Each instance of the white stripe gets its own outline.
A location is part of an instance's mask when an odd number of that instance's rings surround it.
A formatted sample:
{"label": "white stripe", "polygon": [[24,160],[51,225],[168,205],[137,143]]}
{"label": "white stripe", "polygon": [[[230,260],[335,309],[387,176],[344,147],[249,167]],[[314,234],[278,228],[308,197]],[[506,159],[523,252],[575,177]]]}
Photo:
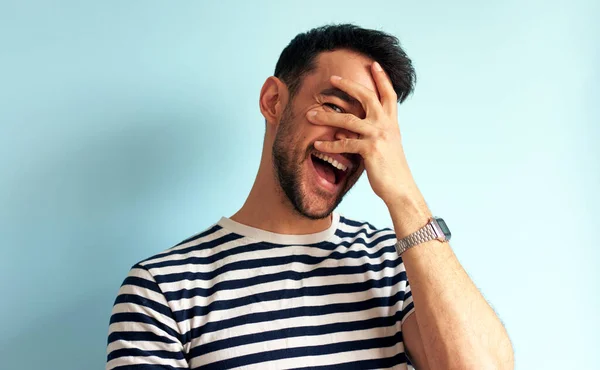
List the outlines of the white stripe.
{"label": "white stripe", "polygon": [[163,365],[168,365],[185,369],[189,369],[185,359],[181,360],[171,359],[165,359],[155,356],[139,357],[141,356],[133,357],[129,356],[127,357],[122,357],[112,360],[107,363],[106,368],[108,370],[121,366],[130,365],[146,364]]}
{"label": "white stripe", "polygon": [[135,268],[131,268],[127,276],[136,277],[149,281],[151,283],[155,283],[150,274],[147,270],[142,268],[134,267]]}
{"label": "white stripe", "polygon": [[[127,303],[121,303],[114,305],[112,313],[114,314],[121,313],[137,313],[154,319],[177,333],[180,331],[172,318],[155,311],[148,307],[125,302]],[[149,328],[153,329],[152,331],[160,335],[163,335],[161,330],[157,328],[158,332],[154,330],[155,326],[147,323],[131,321],[112,323],[110,326],[122,324],[126,327],[117,331],[143,331]],[[163,333],[176,341],[179,340]]]}
{"label": "white stripe", "polygon": [[132,341],[118,340],[109,344],[107,348],[107,353],[109,354],[115,350],[126,349],[140,349],[144,351],[162,351],[177,352],[181,353],[183,349],[180,343],[168,343],[152,341]]}
{"label": "white stripe", "polygon": [[128,294],[137,296],[142,297],[145,299],[149,299],[156,302],[168,307],[166,303],[164,295],[155,291],[148,289],[135,285],[126,284],[121,286],[119,290],[118,295]]}

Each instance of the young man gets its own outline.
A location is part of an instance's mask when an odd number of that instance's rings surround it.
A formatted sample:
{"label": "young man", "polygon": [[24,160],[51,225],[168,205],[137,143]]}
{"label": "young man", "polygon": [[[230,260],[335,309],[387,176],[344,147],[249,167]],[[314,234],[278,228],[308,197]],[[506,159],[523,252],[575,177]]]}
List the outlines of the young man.
{"label": "young man", "polygon": [[[433,218],[411,174],[403,150],[396,106],[412,92],[415,70],[394,36],[349,25],[319,27],[296,37],[282,52],[273,76],[266,79],[260,94],[260,108],[267,124],[259,172],[246,202],[235,215],[221,220],[203,232],[162,253],[133,266],[116,299],[109,329],[107,369],[279,369],[302,368],[345,369],[406,368],[409,361],[418,369],[513,369],[512,347],[503,326],[460,265],[447,242],[451,234],[441,219]],[[368,223],[350,220],[334,212],[344,195],[365,171],[372,189],[387,205],[395,229],[378,229]]]}

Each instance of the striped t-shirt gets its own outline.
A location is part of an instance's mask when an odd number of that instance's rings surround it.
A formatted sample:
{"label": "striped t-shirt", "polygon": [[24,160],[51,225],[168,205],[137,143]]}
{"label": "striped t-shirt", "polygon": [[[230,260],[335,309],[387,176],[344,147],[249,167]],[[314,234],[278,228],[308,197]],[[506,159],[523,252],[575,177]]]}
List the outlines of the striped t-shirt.
{"label": "striped t-shirt", "polygon": [[287,369],[408,369],[400,325],[415,310],[404,266],[394,247],[396,237],[392,229],[377,229],[369,223],[353,221],[333,212],[331,228],[318,233],[305,235],[287,235],[272,233],[240,224],[228,218],[223,218],[213,226],[167,250],[133,266],[120,289],[113,308],[109,329],[107,356],[107,369]]}

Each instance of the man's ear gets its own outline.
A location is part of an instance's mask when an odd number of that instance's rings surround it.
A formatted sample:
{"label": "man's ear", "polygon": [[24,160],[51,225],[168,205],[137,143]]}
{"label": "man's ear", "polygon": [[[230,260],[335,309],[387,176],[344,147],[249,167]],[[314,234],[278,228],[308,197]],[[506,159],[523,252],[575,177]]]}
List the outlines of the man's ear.
{"label": "man's ear", "polygon": [[287,103],[288,97],[288,91],[287,87],[278,77],[270,76],[265,81],[261,89],[259,102],[260,110],[268,125],[277,125],[279,122],[284,109]]}

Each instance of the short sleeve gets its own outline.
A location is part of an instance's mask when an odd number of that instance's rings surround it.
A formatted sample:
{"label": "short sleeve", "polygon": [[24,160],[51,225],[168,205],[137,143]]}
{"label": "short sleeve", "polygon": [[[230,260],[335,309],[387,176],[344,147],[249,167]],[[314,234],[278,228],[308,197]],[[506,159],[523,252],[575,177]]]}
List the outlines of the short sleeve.
{"label": "short sleeve", "polygon": [[[415,310],[413,300],[410,284],[407,276],[405,283],[406,283],[404,291],[404,297],[401,309],[401,324],[403,324],[408,317],[413,314]],[[400,266],[405,273],[403,261]]]}
{"label": "short sleeve", "polygon": [[138,264],[131,268],[128,275],[121,286],[113,307],[109,326],[106,370],[128,369],[133,368],[141,370],[185,369],[189,368],[183,351],[182,338],[172,312],[164,295],[150,272],[142,266]]}

